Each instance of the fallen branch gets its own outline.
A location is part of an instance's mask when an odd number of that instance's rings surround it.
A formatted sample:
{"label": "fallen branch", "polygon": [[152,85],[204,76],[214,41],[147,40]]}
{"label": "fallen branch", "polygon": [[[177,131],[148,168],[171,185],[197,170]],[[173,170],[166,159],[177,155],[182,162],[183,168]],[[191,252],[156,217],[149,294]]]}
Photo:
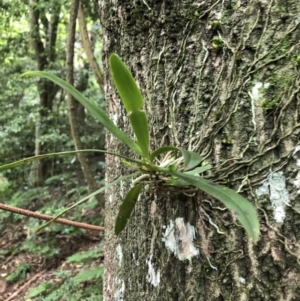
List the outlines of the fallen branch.
{"label": "fallen branch", "polygon": [[[11,212],[35,218],[42,220],[50,221],[54,219],[52,216],[35,212],[28,210],[12,206],[6,204],[0,203],[0,209]],[[103,232],[105,229],[104,227],[92,225],[85,223],[83,223],[62,218],[58,218],[54,220],[54,222],[71,226],[84,229],[95,231],[99,231]]]}

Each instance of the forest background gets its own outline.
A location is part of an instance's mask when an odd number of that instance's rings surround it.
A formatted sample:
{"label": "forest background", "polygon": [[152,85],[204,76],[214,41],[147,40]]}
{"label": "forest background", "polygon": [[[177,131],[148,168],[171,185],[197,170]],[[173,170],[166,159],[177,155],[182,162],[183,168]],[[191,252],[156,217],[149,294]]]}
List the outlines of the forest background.
{"label": "forest background", "polygon": [[[0,104],[2,113],[0,117],[0,165],[41,154],[80,149],[104,149],[104,132],[102,126],[92,117],[87,115],[83,108],[67,96],[65,92],[49,82],[31,78],[21,77],[22,73],[31,70],[43,70],[50,71],[62,78],[73,77],[75,87],[90,99],[104,107],[102,90],[101,65],[101,30],[98,13],[97,1],[84,1],[79,10],[74,42],[67,39],[70,28],[70,1],[0,1],[0,42],[1,80]],[[53,224],[38,234],[33,235],[35,229],[45,222],[40,220],[0,210],[0,300],[102,300],[102,276],[103,272],[102,237],[101,233],[58,224]],[[4,171],[0,175],[0,202],[49,215],[54,216],[75,203],[90,192],[100,187],[103,182],[105,162],[103,156],[98,153],[85,154],[56,157]],[[103,222],[101,216],[101,197],[92,197],[87,202],[68,213],[66,218],[100,226]],[[74,63],[74,70],[67,66],[67,59],[70,66]],[[74,52],[74,58],[69,54]]]}

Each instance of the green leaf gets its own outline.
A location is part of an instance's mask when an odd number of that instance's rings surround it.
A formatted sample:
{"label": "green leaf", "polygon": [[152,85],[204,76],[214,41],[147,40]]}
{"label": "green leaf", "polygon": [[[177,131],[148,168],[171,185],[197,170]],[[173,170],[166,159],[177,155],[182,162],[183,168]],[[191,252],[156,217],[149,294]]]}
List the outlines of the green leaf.
{"label": "green leaf", "polygon": [[122,203],[119,208],[119,212],[116,220],[115,227],[115,234],[119,236],[120,233],[125,227],[135,206],[137,200],[142,187],[142,184],[138,184],[138,185],[133,187],[127,194],[123,202]]}
{"label": "green leaf", "polygon": [[188,151],[180,148],[180,150],[182,153],[184,158],[185,166],[185,170],[189,170],[199,165],[203,160],[203,158],[198,154],[192,151]]}
{"label": "green leaf", "polygon": [[137,139],[138,144],[141,149],[143,153],[145,158],[149,158],[149,147],[150,143],[148,127],[148,123],[146,114],[142,111],[134,111],[136,112],[132,112],[129,116],[129,119]]}
{"label": "green leaf", "polygon": [[144,101],[141,93],[131,73],[127,67],[122,61],[115,53],[110,56],[110,69],[113,80],[119,94],[123,103],[128,114],[131,125],[134,133],[137,139],[138,144],[141,149],[143,153],[143,158],[149,158],[149,136],[148,121],[145,112],[140,110],[144,108]]}
{"label": "green leaf", "polygon": [[141,93],[131,73],[127,67],[122,61],[119,56],[115,54],[111,54],[110,58],[109,58],[111,74],[115,85],[119,93],[127,112],[129,113],[132,112],[137,111],[144,107],[144,101]]}
{"label": "green leaf", "polygon": [[105,111],[100,108],[96,103],[88,99],[72,86],[70,84],[54,75],[48,72],[42,71],[31,71],[23,74],[22,76],[34,76],[46,78],[50,80],[65,90],[69,93],[86,108],[89,113],[99,121],[102,125],[106,127],[109,132],[110,132],[117,138],[138,154],[142,156],[142,153],[139,146],[133,141],[122,131],[113,123],[107,115]]}
{"label": "green leaf", "polygon": [[171,151],[179,151],[182,153],[184,160],[184,164],[185,170],[189,170],[199,165],[203,160],[203,158],[198,154],[192,151],[189,151],[184,149],[171,146],[164,146],[159,148],[150,154],[150,160],[152,163],[154,159],[161,154]]}
{"label": "green leaf", "polygon": [[171,146],[163,146],[159,148],[154,151],[150,154],[150,160],[152,163],[154,159],[160,155],[167,152],[172,151],[180,151],[179,148]]}
{"label": "green leaf", "polygon": [[260,227],[256,212],[252,204],[239,194],[232,190],[226,187],[216,184],[205,179],[184,173],[164,169],[165,172],[173,176],[175,176],[185,181],[198,188],[222,202],[227,208],[233,211],[234,215],[240,222],[243,226],[248,234],[253,240],[254,242],[258,241],[260,233]]}
{"label": "green leaf", "polygon": [[83,203],[91,198],[100,193],[103,192],[112,186],[116,184],[129,178],[132,178],[140,174],[140,172],[136,172],[131,174],[119,177],[119,178],[103,187],[83,198],[79,201],[73,205],[63,211],[57,215],[51,220],[42,225],[36,229],[35,233],[37,233],[48,226],[52,223],[58,218],[62,216],[64,214],[73,209],[79,205]]}
{"label": "green leaf", "polygon": [[202,166],[201,166],[189,171],[185,172],[185,174],[196,175],[196,174],[200,174],[204,172],[212,167],[210,164],[206,164]]}
{"label": "green leaf", "polygon": [[128,161],[135,163],[135,164],[144,165],[144,162],[140,160],[130,158],[120,154],[102,150],[94,149],[86,149],[84,150],[70,151],[51,153],[45,154],[31,157],[17,161],[0,166],[0,172],[13,168],[15,168],[31,162],[55,156],[62,156],[69,155],[86,152],[91,152],[98,153],[96,152],[102,153],[111,154],[109,155],[117,156]]}
{"label": "green leaf", "polygon": [[[167,185],[178,186],[188,186],[191,184],[182,179],[176,178],[172,177],[174,178],[172,178],[166,182]],[[200,174],[211,168],[211,165],[207,164],[189,171],[183,173],[185,174],[194,175],[192,176]],[[170,171],[170,168],[169,169]]]}

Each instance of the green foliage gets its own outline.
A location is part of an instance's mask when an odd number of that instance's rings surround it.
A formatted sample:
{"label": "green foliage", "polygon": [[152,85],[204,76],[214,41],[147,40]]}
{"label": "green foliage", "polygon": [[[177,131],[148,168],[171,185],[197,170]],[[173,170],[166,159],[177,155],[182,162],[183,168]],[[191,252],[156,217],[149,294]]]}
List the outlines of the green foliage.
{"label": "green foliage", "polygon": [[47,282],[42,282],[38,287],[31,289],[27,295],[27,298],[33,298],[42,295],[46,294],[47,292],[48,291],[52,289],[53,285]]}
{"label": "green foliage", "polygon": [[96,267],[91,267],[93,268],[83,270],[76,275],[73,279],[73,280],[76,286],[77,285],[83,282],[87,281],[91,281],[97,279],[101,279],[103,275],[104,271],[104,270],[103,266],[98,266]]}
{"label": "green foliage", "polygon": [[110,57],[110,69],[113,80],[118,91],[125,108],[128,114],[131,125],[137,139],[138,144],[141,149],[143,153],[143,157],[148,158],[149,156],[149,145],[150,143],[147,117],[144,111],[140,111],[144,106],[144,101],[141,93],[132,75],[129,70],[126,66],[116,54],[112,54]]}
{"label": "green foliage", "polygon": [[[256,242],[259,237],[259,223],[255,210],[251,204],[244,198],[231,189],[210,182],[199,176],[195,176],[200,170],[194,170],[192,174],[187,172],[198,166],[202,160],[201,156],[191,151],[181,149],[170,146],[165,146],[148,155],[149,145],[148,138],[149,134],[146,116],[138,115],[145,112],[139,110],[144,104],[142,96],[129,70],[117,55],[113,54],[110,58],[110,68],[113,79],[129,116],[130,121],[137,140],[137,144],[128,137],[121,130],[116,127],[103,110],[99,108],[92,102],[86,98],[75,89],[64,81],[47,72],[28,72],[24,75],[41,76],[51,80],[69,92],[95,117],[114,135],[122,142],[126,144],[139,155],[142,157],[142,160],[125,159],[135,163],[126,165],[139,172],[142,176],[134,181],[134,187],[129,191],[120,207],[116,223],[115,233],[118,235],[125,227],[138,197],[145,177],[151,181],[151,174],[155,173],[159,174],[163,174],[170,177],[164,180],[166,185],[170,184],[174,186],[177,182],[181,186],[192,186],[202,190],[208,194],[219,200],[229,209],[233,211],[234,215],[241,223],[250,237]],[[154,161],[162,153],[178,151],[182,152],[182,157],[178,159],[171,155],[167,155],[160,165],[156,165]],[[223,47],[224,42],[218,37],[214,37],[213,42],[218,48]],[[120,153],[115,156],[124,157]],[[138,128],[139,122],[141,122],[140,128]],[[176,182],[179,178],[182,181]]]}
{"label": "green foliage", "polygon": [[201,177],[196,176],[169,170],[166,170],[166,172],[185,181],[189,184],[200,189],[210,195],[222,202],[228,209],[232,210],[234,216],[238,219],[245,229],[248,234],[254,241],[258,240],[260,232],[259,222],[256,217],[256,213],[252,205],[241,196],[234,191],[223,186],[218,185],[205,179]]}
{"label": "green foliage", "polygon": [[[32,301],[39,301],[41,297],[45,300],[50,301],[68,300],[77,301],[85,300],[88,301],[98,300],[102,300],[101,288],[102,278],[104,270],[103,265],[89,268],[83,270],[76,273],[67,272],[63,271],[56,273],[56,279],[55,283],[43,282],[38,286],[31,289],[28,293],[26,297],[29,298],[33,298]],[[88,286],[85,285],[88,283]]]}
{"label": "green foliage", "polygon": [[142,184],[138,184],[130,189],[121,205],[120,206],[118,215],[116,219],[115,228],[115,235],[119,235],[122,230],[124,229],[131,214],[134,208],[139,195],[142,188]]}
{"label": "green foliage", "polygon": [[99,243],[98,247],[95,248],[91,250],[79,252],[72,255],[67,258],[66,262],[71,263],[81,263],[90,262],[98,258],[99,258],[99,254],[102,254],[103,250],[103,245]]}
{"label": "green foliage", "polygon": [[138,152],[136,153],[142,154],[140,149],[137,144],[133,141],[121,130],[111,121],[103,109],[94,102],[88,99],[81,93],[79,91],[63,80],[52,74],[44,71],[32,71],[30,72],[26,72],[23,76],[37,76],[46,78],[52,81],[64,89],[68,92],[85,107],[90,114],[94,117],[103,125],[115,136],[121,141],[125,144],[129,146],[132,150]]}
{"label": "green foliage", "polygon": [[265,108],[263,109],[267,111],[275,109],[278,107],[278,101],[274,101],[264,100],[262,102],[262,107]]}
{"label": "green foliage", "polygon": [[[21,250],[26,251],[30,253],[34,253],[42,256],[46,258],[50,258],[54,255],[59,254],[60,250],[60,248],[56,245],[56,241],[52,239],[51,240],[49,236],[44,239],[39,241],[33,239],[27,240],[26,241],[22,243]],[[32,234],[34,233],[33,231]]]}
{"label": "green foliage", "polygon": [[[15,192],[9,191],[10,193],[3,195],[3,202],[9,205],[19,207],[27,207],[34,202],[39,199],[43,199],[46,201],[48,198],[47,191],[47,187],[37,187],[30,189],[20,189]],[[0,218],[0,229],[5,228],[5,224],[9,221],[13,223],[23,221],[27,218],[21,215],[17,215],[7,211],[1,211]],[[13,187],[14,190],[17,187]],[[10,182],[12,186],[13,184]]]}
{"label": "green foliage", "polygon": [[131,178],[137,175],[138,174],[137,172],[131,174],[119,177],[119,178],[103,187],[102,187],[94,192],[83,198],[77,202],[73,205],[66,209],[62,211],[58,214],[50,221],[41,226],[40,226],[36,229],[36,233],[49,226],[53,221],[66,213],[71,210],[77,207],[91,198],[100,193],[103,192],[110,187],[120,182],[129,178]]}
{"label": "green foliage", "polygon": [[223,49],[224,45],[224,41],[218,36],[214,36],[216,37],[213,37],[212,41],[211,41],[213,49],[216,51],[221,51],[219,50]]}
{"label": "green foliage", "polygon": [[219,20],[215,20],[211,22],[211,26],[213,30],[217,31],[221,29],[221,21]]}
{"label": "green foliage", "polygon": [[8,180],[4,175],[0,173],[0,194],[4,192],[9,188],[10,184]]}
{"label": "green foliage", "polygon": [[[66,300],[72,300],[76,301],[83,300],[102,300],[101,287],[102,267],[90,269],[90,265],[102,256],[102,251],[103,245],[99,244],[96,248],[90,250],[78,252],[67,258],[68,268],[71,264],[79,266],[81,271],[68,273],[65,270],[64,275],[57,276],[62,281],[56,284],[56,280],[51,283],[42,283],[35,288],[31,288],[29,296],[27,297],[37,301],[42,300],[51,300],[55,301]],[[61,235],[68,236],[69,240],[78,235],[79,229],[58,224],[48,228],[40,235],[35,235],[28,239],[19,243],[15,243],[11,249],[4,249],[0,252],[0,256],[9,256],[13,253],[18,254],[19,252],[33,254],[40,256],[48,261],[61,257],[64,247],[61,240]],[[67,187],[75,182],[76,178],[68,177],[62,174],[60,177],[56,177],[50,181],[46,181],[50,186],[45,186],[42,190],[41,188],[31,189],[36,192],[31,194],[32,201],[34,201],[34,195],[39,196],[39,203],[44,206],[38,210],[43,213],[55,214],[61,211],[63,207],[62,204],[67,201],[60,193],[55,200],[49,199],[49,193],[58,184],[57,179],[60,178],[64,181],[63,185]],[[33,235],[35,230],[42,223],[39,220],[22,218],[22,223],[24,223],[29,236]],[[9,276],[8,280],[14,282],[23,279],[27,266],[22,264]],[[79,206],[73,214],[73,220],[77,211],[81,221],[91,222],[95,217],[91,214],[88,219],[82,216],[83,209],[88,211],[87,206]],[[80,196],[87,192],[81,187],[74,188],[73,193],[67,202],[74,202]],[[18,203],[27,202],[22,198],[22,194],[18,192]],[[30,189],[23,194],[23,196],[29,196]],[[88,275],[83,272],[86,268]],[[27,272],[30,267],[28,264]],[[1,211],[1,218],[3,213]],[[13,215],[19,217],[19,215]]]}
{"label": "green foliage", "polygon": [[[50,89],[48,94],[54,94],[46,100],[47,109],[41,101],[37,85],[45,82],[30,78],[23,78],[19,76],[26,70],[37,67],[65,77],[65,57],[67,28],[66,24],[69,17],[69,1],[38,1],[35,6],[39,20],[36,26],[41,39],[39,45],[44,66],[39,65],[31,43],[33,36],[29,24],[30,9],[34,6],[27,1],[14,0],[6,1],[0,3],[0,82],[1,86],[0,95],[1,114],[0,119],[0,166],[21,159],[25,160],[16,168],[4,168],[0,175],[0,194],[2,203],[48,214],[56,214],[75,203],[87,193],[86,185],[82,179],[81,169],[75,153],[70,156],[56,157],[47,157],[47,167],[40,187],[36,187],[31,179],[32,164],[26,164],[26,159],[34,156],[37,142],[41,144],[41,153],[52,153],[62,149],[74,149],[68,121],[68,111],[65,91]],[[0,219],[0,227],[2,247],[0,257],[5,259],[12,255],[9,264],[13,263],[15,256],[27,252],[36,257],[42,256],[47,262],[61,260],[60,255],[64,252],[61,235],[71,241],[82,235],[82,231],[76,228],[57,224],[51,226],[42,233],[29,239],[41,222],[38,220],[1,210]],[[79,39],[77,39],[76,48],[75,81],[83,94],[88,96],[100,107],[104,107],[103,97],[89,67]],[[102,125],[91,116],[86,116],[85,110],[80,110],[78,115],[81,119],[80,124],[80,137],[84,148],[104,148],[104,133]],[[95,224],[101,224],[99,205],[94,197],[67,214],[67,218]],[[98,185],[103,177],[104,160],[100,153],[90,152],[86,155]],[[94,36],[96,40],[95,48],[100,59],[101,47],[101,39],[98,32]],[[85,2],[85,14],[89,6],[89,13],[97,14],[93,5]],[[7,240],[8,235],[14,241],[11,246]],[[88,15],[88,27],[94,23]],[[41,133],[36,136],[37,125]],[[37,264],[31,272],[36,272]],[[58,19],[57,30],[55,24]],[[48,47],[54,40],[54,44]]]}
{"label": "green foliage", "polygon": [[128,114],[138,111],[144,107],[144,101],[141,93],[132,75],[127,67],[116,54],[112,54],[109,59],[110,65],[110,70],[113,80],[122,100]]}
{"label": "green foliage", "polygon": [[16,281],[25,279],[27,273],[30,268],[30,265],[28,264],[23,264],[25,263],[21,264],[11,273],[7,276],[6,277],[6,281],[10,283],[16,282]]}

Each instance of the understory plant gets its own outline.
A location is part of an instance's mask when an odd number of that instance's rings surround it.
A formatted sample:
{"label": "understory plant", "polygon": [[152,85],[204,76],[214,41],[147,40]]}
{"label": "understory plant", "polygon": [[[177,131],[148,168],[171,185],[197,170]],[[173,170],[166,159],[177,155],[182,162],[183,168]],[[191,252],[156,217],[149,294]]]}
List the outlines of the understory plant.
{"label": "understory plant", "polygon": [[[255,209],[248,200],[233,190],[205,179],[201,174],[205,171],[210,168],[209,164],[205,165],[201,156],[193,151],[173,146],[162,146],[150,153],[150,140],[147,116],[144,110],[144,100],[141,92],[128,68],[116,54],[112,54],[109,59],[111,76],[125,108],[126,109],[128,118],[135,136],[135,140],[133,140],[124,133],[121,129],[116,126],[103,109],[98,106],[92,101],[88,99],[72,86],[63,80],[48,72],[40,71],[34,71],[25,73],[24,75],[42,77],[51,80],[69,93],[83,105],[89,113],[105,126],[107,130],[124,144],[126,145],[137,155],[138,159],[128,157],[121,154],[98,150],[121,158],[126,166],[134,171],[131,174],[121,177],[97,191],[94,194],[98,193],[119,182],[125,179],[132,178],[132,186],[125,197],[120,206],[115,225],[115,234],[119,235],[126,225],[134,208],[139,195],[144,185],[149,183],[159,181],[160,185],[176,187],[180,190],[188,189],[192,188],[201,190],[222,202],[227,208],[231,210],[254,242],[258,240],[260,232],[259,229],[259,223]],[[55,154],[38,156],[41,158]],[[89,199],[90,195],[79,202]],[[20,164],[25,161],[19,161]],[[69,151],[62,154],[70,153]]]}

